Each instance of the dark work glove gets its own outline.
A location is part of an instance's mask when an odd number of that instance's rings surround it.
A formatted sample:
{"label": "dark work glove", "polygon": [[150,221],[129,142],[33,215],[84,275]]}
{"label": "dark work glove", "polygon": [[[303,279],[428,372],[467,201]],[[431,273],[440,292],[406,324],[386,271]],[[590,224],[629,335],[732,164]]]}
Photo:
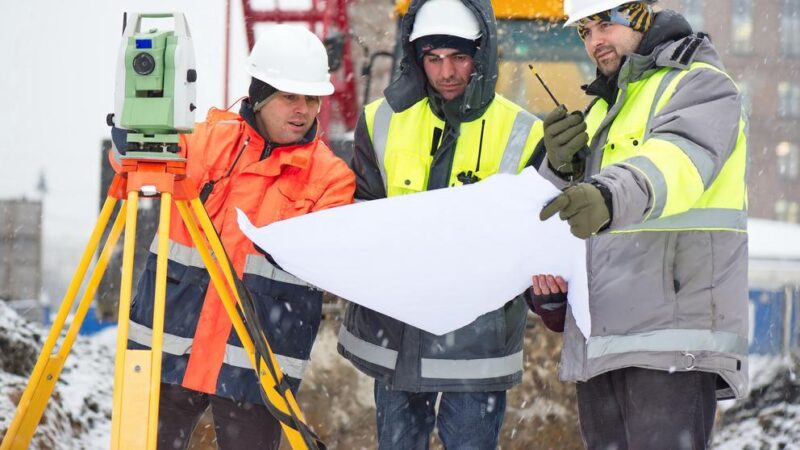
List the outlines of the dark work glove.
{"label": "dark work glove", "polygon": [[545,326],[550,330],[556,332],[563,332],[565,323],[567,299],[567,294],[562,292],[537,295],[533,293],[533,287],[526,293],[525,298],[531,310],[541,318]]}
{"label": "dark work glove", "polygon": [[583,148],[587,152],[588,135],[586,131],[587,127],[582,113],[578,112],[568,113],[565,105],[560,105],[545,117],[543,125],[544,134],[543,138],[547,156],[551,168],[561,174],[576,176],[580,176],[583,171],[584,159],[575,157]]}
{"label": "dark work glove", "polygon": [[[610,192],[601,184],[581,183],[567,189],[548,203],[540,212],[540,220],[544,221],[558,213],[560,218],[569,222],[572,234],[581,239],[585,239],[606,228],[611,220]],[[606,191],[605,196],[601,189]]]}

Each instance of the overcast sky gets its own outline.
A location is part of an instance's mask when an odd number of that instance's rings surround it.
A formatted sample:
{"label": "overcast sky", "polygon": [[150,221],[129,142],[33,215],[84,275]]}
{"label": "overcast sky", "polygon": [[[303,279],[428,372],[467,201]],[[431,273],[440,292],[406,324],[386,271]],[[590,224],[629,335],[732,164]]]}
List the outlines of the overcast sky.
{"label": "overcast sky", "polygon": [[[7,1],[0,8],[0,34],[4,48],[0,65],[0,168],[0,198],[38,197],[36,188],[40,172],[44,172],[48,189],[44,203],[45,261],[49,250],[66,246],[82,248],[96,219],[98,208],[101,140],[109,135],[104,119],[114,106],[114,83],[123,12],[148,12],[181,11],[186,15],[193,38],[198,72],[197,121],[202,120],[209,107],[223,105],[225,31],[225,0],[170,1],[166,0],[85,1],[32,0],[15,2]],[[232,26],[231,98],[245,95],[248,81],[242,66],[247,53],[240,0],[232,0]],[[282,0],[281,7],[306,7],[308,0]],[[270,7],[271,0],[265,0],[262,7]]]}

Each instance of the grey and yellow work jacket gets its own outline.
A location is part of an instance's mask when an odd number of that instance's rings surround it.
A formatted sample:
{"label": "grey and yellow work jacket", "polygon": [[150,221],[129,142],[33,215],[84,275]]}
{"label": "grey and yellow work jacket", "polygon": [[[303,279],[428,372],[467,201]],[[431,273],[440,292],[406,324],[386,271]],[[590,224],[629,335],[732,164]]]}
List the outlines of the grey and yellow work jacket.
{"label": "grey and yellow work jacket", "polygon": [[[496,173],[516,174],[525,166],[542,134],[541,121],[498,94],[479,118],[461,123],[457,143],[449,164],[438,163],[431,150],[435,150],[444,122],[432,111],[427,97],[401,112],[394,112],[384,98],[367,106],[357,129],[356,150],[354,166],[357,173],[357,200],[362,200],[415,193],[444,186],[434,186],[430,179],[445,179],[434,172],[447,171],[448,186],[462,185],[468,172],[482,180]],[[519,298],[510,300],[505,306],[481,316],[469,325],[442,336],[436,336],[356,304],[349,304],[339,336],[338,351],[361,371],[390,385],[394,389],[416,392],[435,391],[483,391],[506,390],[521,381],[523,362],[522,346],[527,310],[525,302]],[[375,286],[375,294],[380,296],[381,286]],[[476,264],[491,264],[491,261],[475,261]],[[359,137],[364,137],[368,141],[359,143]]]}
{"label": "grey and yellow work jacket", "polygon": [[[718,398],[741,397],[748,391],[747,351],[748,345],[746,138],[740,96],[734,83],[725,72],[709,40],[694,35],[658,46],[651,55],[631,55],[620,69],[617,94],[612,107],[602,98],[591,104],[586,117],[591,154],[586,164],[587,175],[608,188],[612,194],[613,214],[610,230],[587,239],[587,262],[592,336],[585,340],[569,311],[564,337],[560,373],[563,380],[584,381],[604,372],[631,366],[670,371],[706,371],[718,374]],[[562,187],[567,185],[544,163],[539,171]]]}

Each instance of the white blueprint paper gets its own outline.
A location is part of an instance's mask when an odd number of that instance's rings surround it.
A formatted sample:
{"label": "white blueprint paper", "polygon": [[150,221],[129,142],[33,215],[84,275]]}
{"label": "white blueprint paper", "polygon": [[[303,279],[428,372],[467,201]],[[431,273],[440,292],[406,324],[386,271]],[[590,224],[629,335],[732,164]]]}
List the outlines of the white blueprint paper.
{"label": "white blueprint paper", "polygon": [[495,175],[476,184],[354,204],[322,211],[274,223],[257,229],[240,210],[239,225],[245,235],[270,254],[283,269],[324,290],[434,334],[441,335],[465,326],[481,315],[498,308],[531,286],[531,276],[535,274],[561,274],[569,283],[569,300],[578,325],[585,337],[590,331],[584,242],[570,235],[568,224],[555,217],[543,223],[537,217],[544,204],[560,192],[530,167],[518,175]]}

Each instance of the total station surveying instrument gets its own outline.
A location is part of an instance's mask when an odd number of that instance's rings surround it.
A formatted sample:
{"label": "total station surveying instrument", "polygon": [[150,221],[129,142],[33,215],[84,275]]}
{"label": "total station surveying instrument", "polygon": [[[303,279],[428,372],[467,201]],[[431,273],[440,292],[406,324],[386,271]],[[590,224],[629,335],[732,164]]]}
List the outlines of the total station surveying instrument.
{"label": "total station surveying instrument", "polygon": [[[278,419],[291,447],[297,449],[325,449],[324,445],[308,427],[259,324],[252,297],[237,276],[193,184],[186,176],[186,159],[181,156],[179,134],[191,132],[194,120],[197,75],[191,38],[186,20],[182,13],[131,14],[129,27],[125,19],[117,63],[115,112],[107,117],[108,124],[128,131],[121,169],[114,178],[99,216],[17,408],[15,415],[0,446],[0,450],[23,450],[28,448],[120,235],[125,231],[119,304],[112,419],[111,448],[117,450],[156,449],[170,221],[173,201],[199,253],[236,332],[258,375],[267,409]],[[149,350],[127,350],[138,201],[140,194],[146,197],[159,196],[161,201],[157,245],[157,260],[152,341]],[[118,199],[121,204],[68,329],[57,350],[56,346]],[[142,19],[173,18],[174,31],[141,30]]]}
{"label": "total station surveying instrument", "polygon": [[[129,130],[125,152],[127,157],[153,157],[159,154],[172,160],[179,151],[179,133],[191,132],[194,124],[197,73],[195,67],[194,52],[189,29],[183,14],[175,14],[134,14],[131,19],[133,26],[124,28],[123,37],[118,55],[115,92],[115,112],[107,117],[107,124]],[[159,18],[174,17],[175,31],[160,31],[154,28],[147,32],[140,32],[142,18]],[[119,123],[114,123],[116,117]]]}

